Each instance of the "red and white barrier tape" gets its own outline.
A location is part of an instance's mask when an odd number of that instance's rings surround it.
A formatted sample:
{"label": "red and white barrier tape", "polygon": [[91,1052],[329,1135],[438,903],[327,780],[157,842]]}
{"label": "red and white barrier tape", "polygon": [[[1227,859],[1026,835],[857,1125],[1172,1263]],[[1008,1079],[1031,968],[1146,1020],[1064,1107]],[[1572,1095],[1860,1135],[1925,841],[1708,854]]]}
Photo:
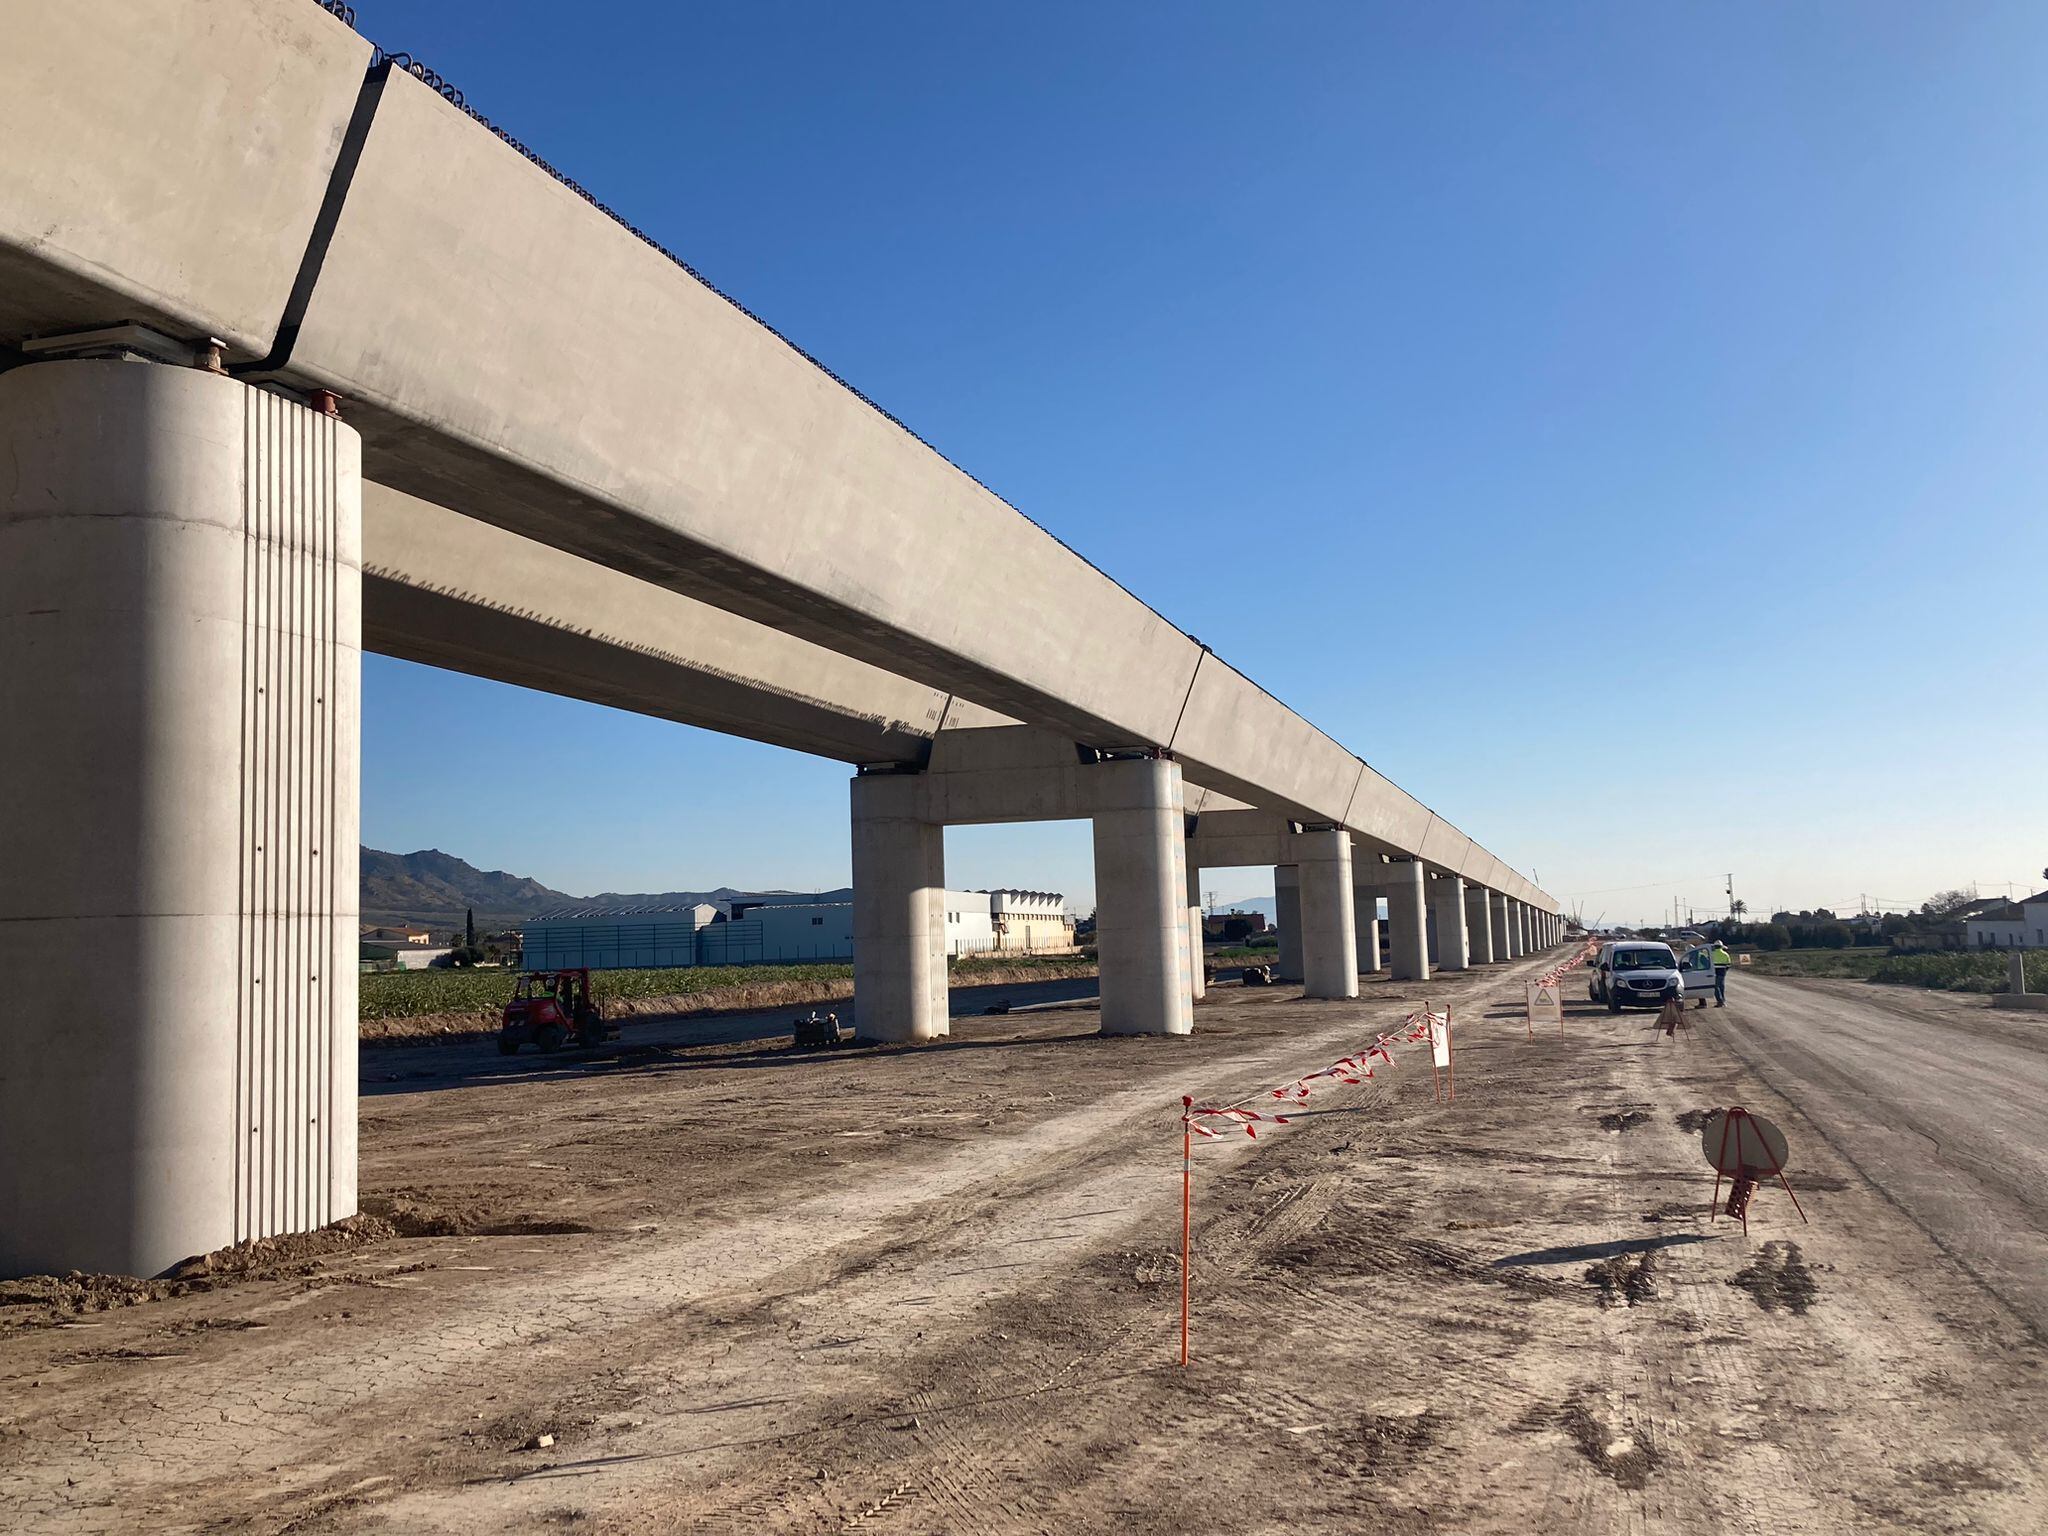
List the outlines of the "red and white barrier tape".
{"label": "red and white barrier tape", "polygon": [[1539,983],[1547,984],[1559,981],[1570,971],[1587,962],[1598,949],[1598,944],[1590,939],[1581,951],[1569,960],[1553,968],[1539,977]]}
{"label": "red and white barrier tape", "polygon": [[[1448,1027],[1451,1017],[1446,1013],[1412,1013],[1405,1019],[1406,1031],[1396,1035],[1380,1033],[1370,1047],[1256,1098],[1280,1101],[1291,1109],[1309,1100],[1314,1084],[1325,1081],[1353,1087],[1375,1078],[1374,1058],[1391,1067],[1394,1063],[1391,1046],[1431,1041],[1433,1027]],[[1213,1140],[1226,1133],[1224,1129],[1212,1128],[1199,1123],[1204,1119],[1225,1121],[1230,1128],[1241,1127],[1249,1137],[1256,1139],[1258,1124],[1288,1124],[1286,1114],[1248,1110],[1242,1101],[1229,1105],[1188,1105],[1183,1115],[1194,1135]]]}

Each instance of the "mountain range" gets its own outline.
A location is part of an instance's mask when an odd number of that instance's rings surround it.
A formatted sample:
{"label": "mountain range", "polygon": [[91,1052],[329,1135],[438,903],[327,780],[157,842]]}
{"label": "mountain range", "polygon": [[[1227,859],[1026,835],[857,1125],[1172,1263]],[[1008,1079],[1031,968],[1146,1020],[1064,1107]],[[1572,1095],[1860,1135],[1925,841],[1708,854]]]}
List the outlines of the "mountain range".
{"label": "mountain range", "polygon": [[[670,907],[704,902],[723,903],[806,894],[786,891],[743,891],[725,885],[711,890],[652,893],[604,893],[583,898],[557,891],[532,879],[500,871],[482,871],[460,858],[433,848],[400,855],[366,847],[361,850],[360,908],[364,923],[459,929],[472,909],[480,931],[513,926],[551,909],[574,905]],[[823,893],[827,898],[848,899],[851,890]]]}

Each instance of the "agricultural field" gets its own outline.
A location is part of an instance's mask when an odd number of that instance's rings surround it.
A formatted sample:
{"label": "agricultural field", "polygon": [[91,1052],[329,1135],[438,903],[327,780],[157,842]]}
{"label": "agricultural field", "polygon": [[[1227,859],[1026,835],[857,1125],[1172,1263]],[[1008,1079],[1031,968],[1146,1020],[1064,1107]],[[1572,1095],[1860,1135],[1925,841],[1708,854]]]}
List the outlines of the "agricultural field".
{"label": "agricultural field", "polygon": [[[1870,980],[1958,992],[1995,993],[2007,991],[2009,954],[1997,951],[1906,954],[1883,960],[1871,973]],[[2029,989],[2048,982],[2048,959],[2035,955],[2030,966]]]}
{"label": "agricultural field", "polygon": [[1866,946],[1841,949],[1793,949],[1753,952],[1750,969],[1759,974],[1803,978],[1870,979],[1873,972],[1889,953],[1886,946]]}
{"label": "agricultural field", "polygon": [[[1859,947],[1839,950],[1809,949],[1755,953],[1751,968],[1756,974],[1803,978],[1851,979],[1958,992],[1995,993],[2007,990],[2008,956],[2002,951],[1955,952],[1893,955],[1884,947]],[[2040,976],[2029,985],[2048,987],[2048,960],[2036,961]]]}
{"label": "agricultural field", "polygon": [[[828,1000],[851,995],[853,968],[850,962],[600,971],[593,973],[593,990],[609,1012],[648,1012],[656,1004],[683,1010],[742,1008]],[[437,969],[424,971],[367,973],[360,978],[359,1019],[366,1027],[428,1019],[495,1019],[512,990],[518,973],[504,969]],[[1094,974],[1093,954],[977,956],[955,960],[948,968],[957,985]]]}

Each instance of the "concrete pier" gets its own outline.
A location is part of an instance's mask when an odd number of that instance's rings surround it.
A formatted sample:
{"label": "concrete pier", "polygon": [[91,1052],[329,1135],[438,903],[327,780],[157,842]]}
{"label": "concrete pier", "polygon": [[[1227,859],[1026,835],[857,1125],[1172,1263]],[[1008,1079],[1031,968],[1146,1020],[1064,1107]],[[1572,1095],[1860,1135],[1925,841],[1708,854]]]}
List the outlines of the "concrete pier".
{"label": "concrete pier", "polygon": [[1510,898],[1501,892],[1490,892],[1489,900],[1490,926],[1492,930],[1495,956],[1497,960],[1506,961],[1513,958],[1513,951],[1508,913]]}
{"label": "concrete pier", "polygon": [[917,817],[902,781],[885,777],[856,777],[852,782],[852,856],[856,1033],[864,1038],[894,1042],[914,1042],[942,1037],[949,1032],[948,983],[945,950],[943,827]]}
{"label": "concrete pier", "polygon": [[1357,966],[1361,975],[1376,975],[1382,967],[1382,926],[1377,916],[1380,887],[1370,883],[1361,883],[1361,878],[1379,866],[1359,864],[1354,856],[1353,896],[1355,917]]}
{"label": "concrete pier", "polygon": [[1359,990],[1350,834],[1339,827],[1308,829],[1296,836],[1298,889],[1302,928],[1301,948],[1305,996],[1324,999],[1356,998]]}
{"label": "concrete pier", "polygon": [[1438,941],[1438,963],[1445,971],[1462,971],[1470,968],[1471,961],[1466,912],[1466,893],[1462,879],[1455,875],[1448,875],[1428,881],[1428,895],[1435,916]]}
{"label": "concrete pier", "polygon": [[1191,999],[1201,1001],[1206,996],[1206,971],[1204,956],[1203,908],[1201,892],[1201,869],[1193,854],[1189,839],[1183,838],[1183,853],[1187,888],[1188,954],[1188,968]]}
{"label": "concrete pier", "polygon": [[1280,933],[1275,980],[1300,983],[1305,981],[1304,951],[1302,941],[1302,906],[1298,866],[1275,865],[1276,920]]}
{"label": "concrete pier", "polygon": [[1490,892],[1482,886],[1467,886],[1465,892],[1466,921],[1471,963],[1477,965],[1492,963],[1495,959],[1490,908]]}
{"label": "concrete pier", "polygon": [[319,1227],[356,1211],[360,439],[334,418],[201,369],[135,361],[59,361],[0,373],[0,838],[0,975],[0,1274],[75,1270],[148,1275],[228,1243]]}
{"label": "concrete pier", "polygon": [[1187,978],[1188,940],[1180,769],[1171,761],[1152,759],[1103,765],[1104,788],[1115,803],[1096,811],[1093,817],[1097,896],[1096,933],[1100,975],[1101,1029],[1104,1034],[1189,1034],[1192,1030],[1192,992]]}
{"label": "concrete pier", "polygon": [[1379,893],[1388,903],[1386,946],[1391,979],[1427,981],[1430,975],[1427,946],[1427,914],[1424,889],[1425,869],[1419,861],[1403,860],[1381,865]]}
{"label": "concrete pier", "polygon": [[1097,893],[1097,936],[1103,1033],[1189,1033],[1193,1024],[1183,783],[1177,762],[1154,756],[1108,757],[1081,750],[1068,738],[1035,727],[1011,726],[941,731],[924,772],[864,772],[853,781],[856,1030],[864,1038],[892,1041],[930,1040],[947,1032],[943,910],[943,829],[949,825],[1089,819],[1093,825]]}

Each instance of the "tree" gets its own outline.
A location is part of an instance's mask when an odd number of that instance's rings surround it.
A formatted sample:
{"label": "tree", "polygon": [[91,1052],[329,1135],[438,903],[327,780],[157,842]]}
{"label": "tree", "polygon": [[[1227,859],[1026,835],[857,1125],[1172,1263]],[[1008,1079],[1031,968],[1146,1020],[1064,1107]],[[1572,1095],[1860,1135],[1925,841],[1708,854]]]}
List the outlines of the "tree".
{"label": "tree", "polygon": [[467,908],[466,912],[465,933],[465,948],[474,951],[478,949],[474,912],[474,908]]}
{"label": "tree", "polygon": [[1952,889],[1938,892],[1923,905],[1922,911],[1925,916],[1938,919],[1948,917],[1976,900],[1974,893],[1963,889]]}
{"label": "tree", "polygon": [[1733,919],[1740,921],[1748,910],[1746,903],[1742,900],[1738,899],[1731,902],[1730,914]]}

